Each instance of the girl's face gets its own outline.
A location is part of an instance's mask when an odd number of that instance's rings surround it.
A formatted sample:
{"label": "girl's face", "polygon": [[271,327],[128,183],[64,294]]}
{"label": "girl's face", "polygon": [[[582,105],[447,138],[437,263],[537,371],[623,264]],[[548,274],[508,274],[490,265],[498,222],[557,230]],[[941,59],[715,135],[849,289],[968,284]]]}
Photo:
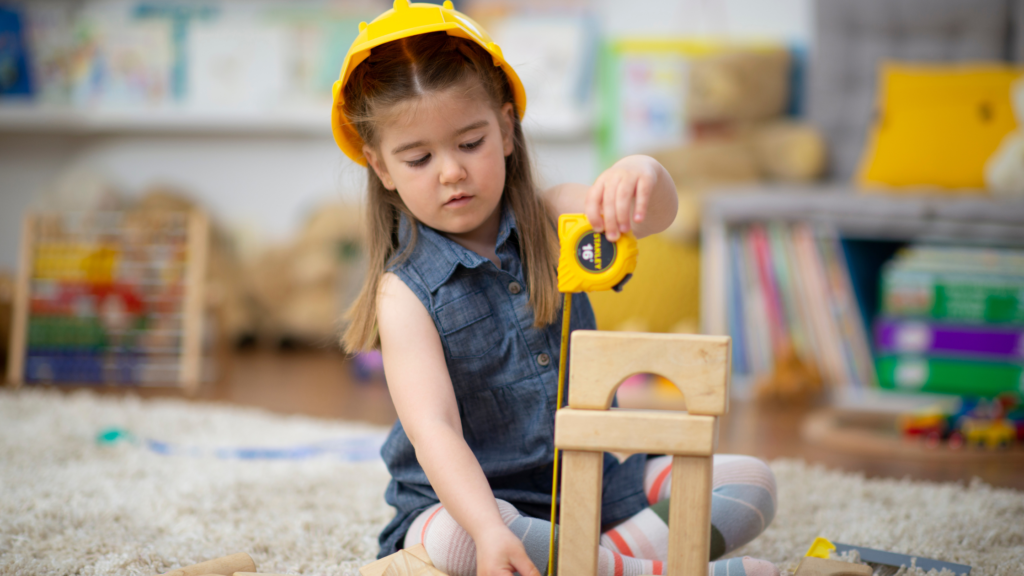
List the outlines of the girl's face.
{"label": "girl's face", "polygon": [[387,189],[396,191],[414,216],[426,225],[454,237],[481,240],[480,234],[497,233],[500,216],[499,206],[505,183],[505,157],[513,152],[512,104],[508,103],[496,112],[487,99],[458,88],[428,95],[397,105],[379,131],[379,145],[376,150],[368,146],[364,147],[364,155]]}

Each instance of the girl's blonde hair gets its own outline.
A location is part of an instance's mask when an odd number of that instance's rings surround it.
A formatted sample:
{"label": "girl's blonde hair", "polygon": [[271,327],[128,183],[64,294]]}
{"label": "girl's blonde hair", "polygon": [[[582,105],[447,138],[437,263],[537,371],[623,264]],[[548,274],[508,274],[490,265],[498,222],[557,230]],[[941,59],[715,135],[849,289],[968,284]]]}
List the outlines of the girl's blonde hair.
{"label": "girl's blonde hair", "polygon": [[[438,32],[408,37],[378,46],[353,72],[344,89],[345,113],[364,142],[375,150],[379,145],[378,127],[396,104],[431,93],[462,87],[468,91],[482,90],[497,112],[506,102],[513,105],[513,152],[505,158],[506,176],[501,205],[514,213],[520,238],[519,248],[537,328],[548,325],[556,319],[559,303],[556,285],[557,243],[555,228],[535,187],[530,162],[512,92],[507,77],[482,48],[469,41]],[[399,255],[398,225],[401,214],[414,224],[415,219],[398,194],[386,188],[372,168],[367,166],[368,194],[367,205],[369,264],[366,280],[357,299],[345,315],[349,322],[342,339],[343,347],[351,353],[380,347],[376,324],[377,302],[381,279],[388,266],[408,257],[417,238],[415,225],[410,245]]]}

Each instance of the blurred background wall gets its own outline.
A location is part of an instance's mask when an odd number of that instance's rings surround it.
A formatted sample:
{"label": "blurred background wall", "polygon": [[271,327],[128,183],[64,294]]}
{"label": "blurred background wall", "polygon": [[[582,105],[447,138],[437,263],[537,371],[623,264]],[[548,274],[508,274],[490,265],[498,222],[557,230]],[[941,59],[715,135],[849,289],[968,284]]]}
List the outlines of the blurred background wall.
{"label": "blurred background wall", "polygon": [[[358,199],[365,175],[334,146],[329,130],[329,104],[322,87],[336,72],[359,19],[367,19],[387,8],[385,2],[272,2],[264,0],[222,0],[190,3],[107,0],[44,0],[2,5],[21,14],[23,32],[47,51],[38,70],[31,109],[21,107],[19,95],[6,94],[0,114],[0,269],[15,269],[21,214],[75,188],[80,197],[101,179],[130,197],[156,185],[173,185],[199,199],[247,250],[293,236],[315,207],[329,201]],[[570,30],[583,21],[587,32],[602,40],[624,37],[713,37],[717,39],[768,40],[804,48],[811,40],[810,0],[638,0],[627,2],[601,0],[590,2],[521,3],[516,10],[526,18],[537,16]],[[593,113],[562,127],[532,107],[524,125],[533,141],[537,167],[545,183],[592,180],[600,170]],[[103,71],[82,62],[105,44],[111,50],[110,67],[150,42],[149,61],[119,64],[136,69],[124,72],[121,86],[96,88]],[[191,83],[182,96],[174,86],[140,87],[155,67],[177,66],[175,48],[182,43]],[[544,68],[512,29],[504,42],[500,25],[494,32],[510,60],[525,77]],[[292,68],[303,51],[333,52],[337,64],[322,56],[313,57],[318,70],[297,72]],[[494,2],[455,3],[458,8],[485,14],[508,13],[514,9]],[[79,77],[61,94],[56,77],[62,66],[69,75],[92,75],[94,80]],[[172,13],[175,8],[197,11],[185,19]],[[328,14],[331,24],[317,26],[313,21]],[[584,94],[579,101],[592,107],[592,94]],[[236,77],[215,83],[217,73]]]}

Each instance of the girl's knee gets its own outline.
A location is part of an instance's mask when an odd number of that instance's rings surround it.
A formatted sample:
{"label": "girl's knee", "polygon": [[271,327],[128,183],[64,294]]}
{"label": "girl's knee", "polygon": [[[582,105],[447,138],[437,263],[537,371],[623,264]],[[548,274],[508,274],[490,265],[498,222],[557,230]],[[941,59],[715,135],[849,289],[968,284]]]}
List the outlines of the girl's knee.
{"label": "girl's knee", "polygon": [[738,455],[715,456],[714,467],[713,490],[716,494],[727,497],[733,501],[743,502],[748,512],[752,513],[756,511],[757,518],[755,523],[759,525],[759,532],[764,530],[773,520],[777,505],[777,489],[774,474],[768,465],[763,461],[754,457]]}
{"label": "girl's knee", "polygon": [[501,499],[496,499],[497,506],[502,519],[506,526],[510,524],[522,514],[510,503]]}

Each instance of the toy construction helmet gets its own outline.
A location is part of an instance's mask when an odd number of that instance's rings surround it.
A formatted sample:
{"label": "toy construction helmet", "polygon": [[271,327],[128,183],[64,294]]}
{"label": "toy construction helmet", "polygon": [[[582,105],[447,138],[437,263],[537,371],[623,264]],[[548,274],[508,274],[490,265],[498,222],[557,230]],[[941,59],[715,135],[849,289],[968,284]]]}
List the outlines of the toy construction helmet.
{"label": "toy construction helmet", "polygon": [[344,87],[354,69],[369,56],[372,48],[399,39],[434,32],[443,31],[450,35],[468,39],[483,47],[492,57],[495,66],[500,66],[509,79],[519,117],[522,119],[526,105],[525,91],[519,77],[503,57],[501,49],[478,24],[464,14],[453,9],[452,1],[447,0],[441,5],[422,3],[410,4],[408,0],[395,0],[393,7],[368,24],[364,22],[359,25],[360,32],[347,53],[337,81],[333,84],[332,129],[336,143],[347,156],[362,166],[367,164],[362,152],[363,142],[343,112],[344,98]]}

